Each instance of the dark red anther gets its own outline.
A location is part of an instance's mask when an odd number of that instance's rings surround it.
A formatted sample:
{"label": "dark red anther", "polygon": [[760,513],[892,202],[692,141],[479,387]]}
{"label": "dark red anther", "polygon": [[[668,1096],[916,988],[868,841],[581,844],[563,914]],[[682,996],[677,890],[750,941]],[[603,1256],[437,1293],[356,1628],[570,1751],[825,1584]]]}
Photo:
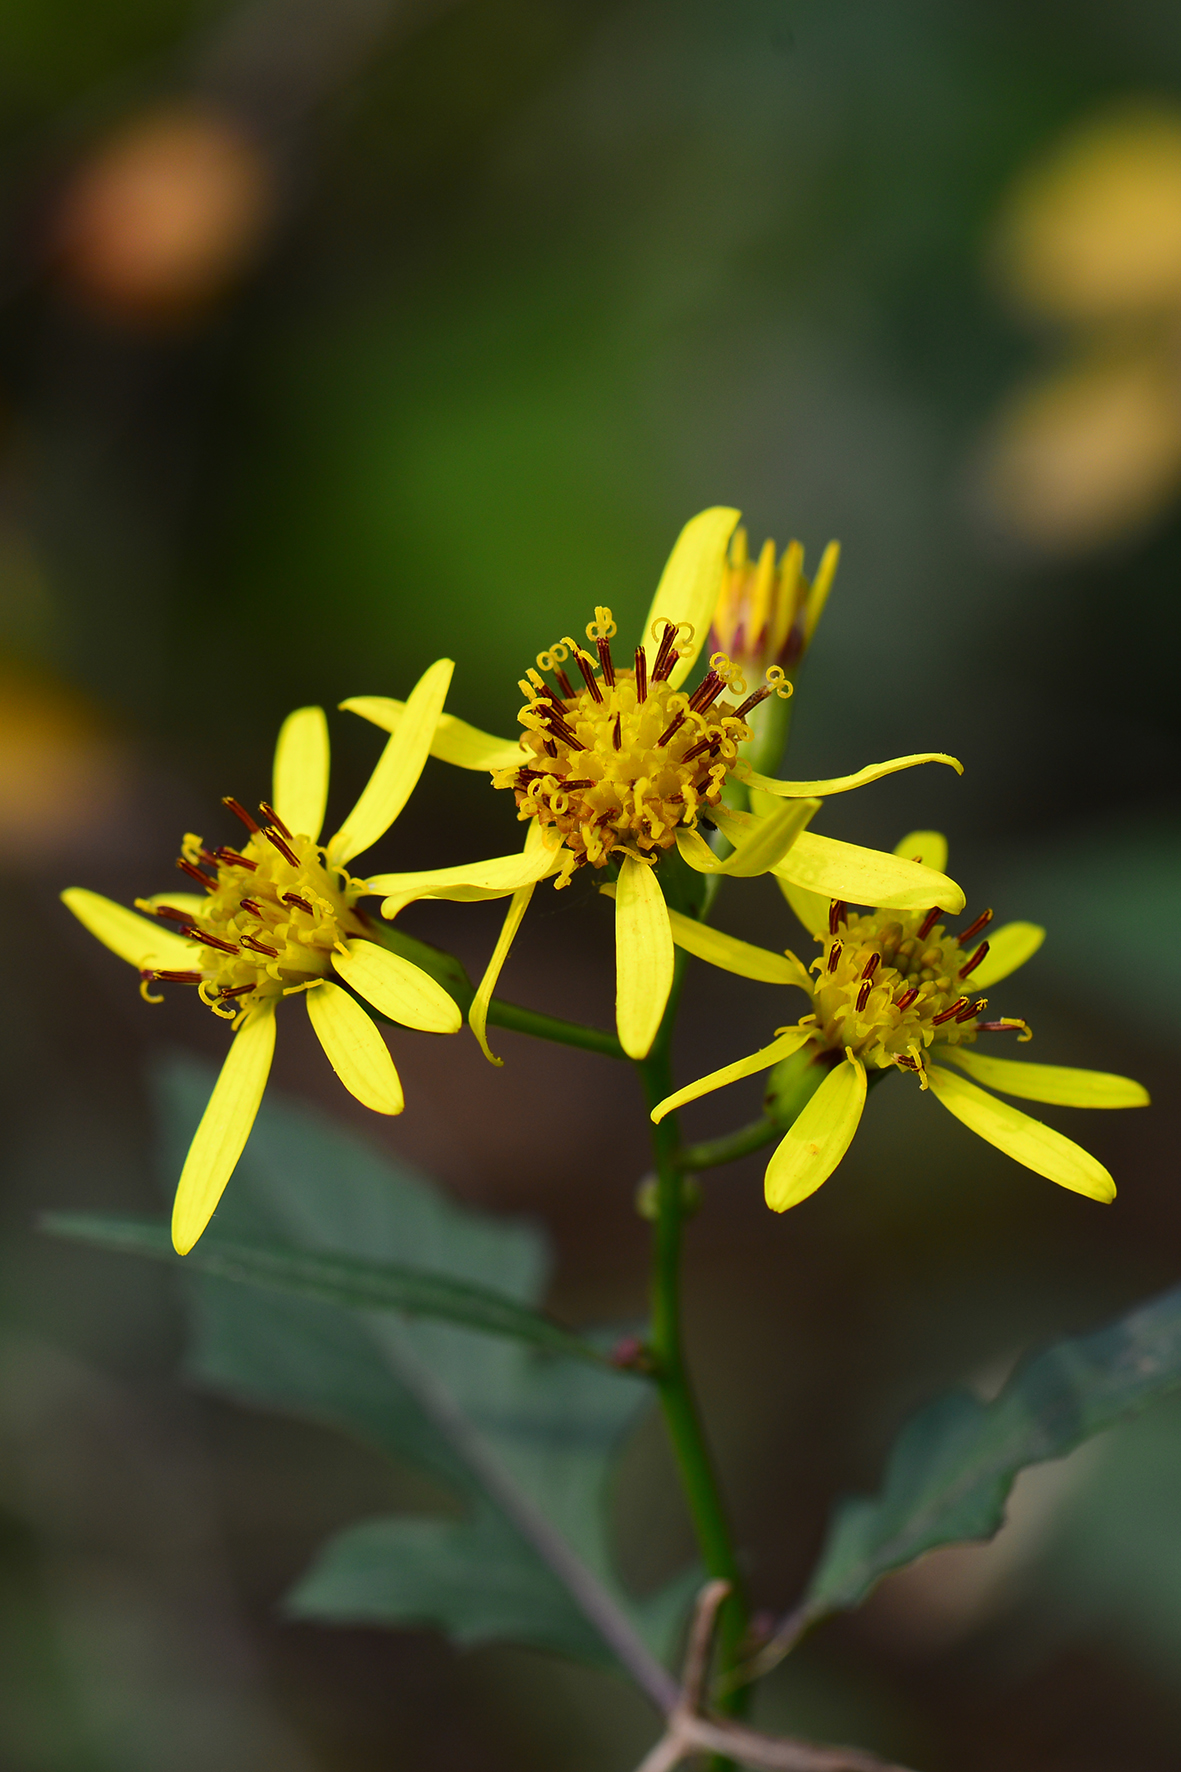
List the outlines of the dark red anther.
{"label": "dark red anther", "polygon": [[935,925],[941,913],[941,907],[933,906],[927,914],[917,932],[917,939],[925,940]]}
{"label": "dark red anther", "polygon": [[697,712],[704,712],[716,699],[724,685],[723,679],[715,671],[711,670],[690,697],[689,708]]}
{"label": "dark red anther", "polygon": [[287,892],[282,895],[282,902],[287,905],[296,907],[303,910],[308,915],[314,914],[312,905],[298,894]]}
{"label": "dark red anther", "polygon": [[213,852],[219,862],[242,867],[256,872],[258,864],[254,861],[229,847],[223,845]]}
{"label": "dark red anther", "polygon": [[545,710],[543,715],[550,731],[554,736],[575,750],[581,749],[578,739],[565,720],[563,716],[555,707],[551,706]]}
{"label": "dark red anther", "polygon": [[840,924],[847,920],[847,906],[844,901],[833,899],[830,904],[829,917],[829,931],[831,935],[835,935]]}
{"label": "dark red anther", "polygon": [[741,720],[772,693],[772,685],[763,685],[752,693],[736,710],[734,717]]}
{"label": "dark red anther", "polygon": [[596,644],[604,680],[609,687],[614,687],[616,682],[615,671],[608,638],[603,635],[597,639]]}
{"label": "dark red anther", "polygon": [[827,969],[829,973],[834,972],[842,954],[843,950],[843,944],[838,940],[834,940],[833,944],[830,950],[828,960]]}
{"label": "dark red anther", "polygon": [[190,932],[190,938],[218,950],[232,955],[237,953],[238,949],[235,945],[194,926]]}
{"label": "dark red anther", "polygon": [[656,748],[666,745],[679,729],[686,719],[685,711],[681,711],[676,715],[656,741]]}
{"label": "dark red anther", "polygon": [[958,935],[957,940],[961,946],[965,946],[976,934],[990,923],[994,914],[990,907],[982,913],[964,930]]}
{"label": "dark red anther", "polygon": [[262,907],[256,900],[249,898],[244,898],[239,901],[241,908],[259,917],[263,917],[263,911]]}
{"label": "dark red anther", "polygon": [[960,1011],[956,1018],[957,1023],[964,1023],[978,1016],[981,1011],[986,1007],[986,999],[979,999],[974,1003],[968,1005]]}
{"label": "dark red anther", "polygon": [[895,1005],[896,1009],[900,1011],[904,1011],[911,1006],[918,995],[918,987],[911,987],[903,993],[902,997],[898,999]]}
{"label": "dark red anther", "polygon": [[612,740],[613,746],[618,752],[622,747],[621,724],[621,713],[616,714],[612,735]]}
{"label": "dark red anther", "polygon": [[567,701],[575,699],[576,692],[568,675],[561,667],[555,667],[554,673],[563,695]]}
{"label": "dark red anther", "polygon": [[212,881],[194,864],[182,857],[177,859],[177,867],[188,875],[208,892],[215,890],[216,883]]}
{"label": "dark red anther", "polygon": [[873,986],[872,979],[867,979],[861,984],[856,1003],[856,1012],[861,1013],[865,1008]]}
{"label": "dark red anther", "polygon": [[652,681],[665,680],[670,674],[679,654],[674,653],[674,646],[678,630],[676,624],[667,621],[658,647],[652,670]]}
{"label": "dark red anther", "polygon": [[268,826],[263,833],[266,837],[292,867],[300,867],[299,859],[289,847],[277,830]]}
{"label": "dark red anther", "polygon": [[251,833],[259,833],[260,827],[257,822],[233,796],[223,796],[223,802],[241,821]]}
{"label": "dark red anther", "polygon": [[267,945],[248,935],[244,935],[240,938],[242,946],[246,947],[267,957],[272,958],[278,957],[279,951]]}
{"label": "dark red anther", "polygon": [[647,691],[647,663],[645,651],[642,646],[636,649],[635,656],[635,673],[637,705],[642,705],[646,699]]}
{"label": "dark red anther", "polygon": [[592,779],[588,778],[581,779],[568,779],[560,782],[560,791],[572,791],[585,789],[594,785]]}
{"label": "dark red anther", "polygon": [[986,940],[980,943],[978,947],[959,971],[958,975],[961,979],[965,978],[978,967],[989,951],[990,943]]}
{"label": "dark red anther", "polygon": [[960,996],[947,1008],[932,1018],[932,1025],[937,1026],[957,1017],[959,1013],[969,1001],[968,997]]}
{"label": "dark red anther", "polygon": [[682,764],[688,763],[711,748],[715,741],[712,736],[707,734],[704,738],[699,740],[685,752],[680,760]]}
{"label": "dark red anther", "polygon": [[293,840],[293,834],[268,802],[262,801],[259,808],[281,836],[289,841]]}
{"label": "dark red anther", "polygon": [[1017,1019],[1002,1019],[992,1022],[978,1022],[978,1031],[996,1032],[1005,1031],[1020,1031],[1026,1027],[1025,1023]]}
{"label": "dark red anther", "polygon": [[863,979],[871,979],[876,971],[881,959],[880,953],[874,952],[869,956],[863,969],[862,976]]}
{"label": "dark red anther", "polygon": [[143,973],[145,979],[196,985],[203,981],[203,974],[198,971],[156,970]]}
{"label": "dark red anther", "polygon": [[596,703],[602,703],[603,699],[600,687],[588,657],[579,650],[575,652],[575,660],[589,692]]}
{"label": "dark red anther", "polygon": [[154,913],[161,918],[188,926],[193,922],[192,913],[166,905],[157,905]]}
{"label": "dark red anther", "polygon": [[238,997],[252,992],[256,985],[252,982],[235,987],[223,987],[218,991],[219,999],[223,1000]]}
{"label": "dark red anther", "polygon": [[557,752],[556,745],[552,740],[546,739],[543,743],[543,747],[547,755],[551,758],[556,758]]}

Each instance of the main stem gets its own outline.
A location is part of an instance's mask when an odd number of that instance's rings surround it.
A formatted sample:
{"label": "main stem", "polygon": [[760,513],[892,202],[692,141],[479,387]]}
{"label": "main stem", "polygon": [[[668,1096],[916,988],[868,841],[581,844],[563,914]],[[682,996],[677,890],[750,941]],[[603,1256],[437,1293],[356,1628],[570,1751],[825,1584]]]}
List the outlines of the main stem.
{"label": "main stem", "polygon": [[[718,1635],[718,1673],[724,1673],[734,1666],[749,1623],[744,1588],[715,1471],[685,1363],[681,1331],[681,1252],[685,1205],[684,1174],[679,1162],[680,1140],[674,1115],[652,1128],[657,1181],[650,1305],[649,1347],[664,1416],[702,1558],[710,1577],[729,1581],[732,1589],[720,1612]],[[674,988],[666,1017],[650,1055],[639,1065],[649,1109],[673,1091],[668,1048],[679,989]],[[734,1690],[721,1699],[719,1709],[732,1713],[742,1708],[744,1691]]]}

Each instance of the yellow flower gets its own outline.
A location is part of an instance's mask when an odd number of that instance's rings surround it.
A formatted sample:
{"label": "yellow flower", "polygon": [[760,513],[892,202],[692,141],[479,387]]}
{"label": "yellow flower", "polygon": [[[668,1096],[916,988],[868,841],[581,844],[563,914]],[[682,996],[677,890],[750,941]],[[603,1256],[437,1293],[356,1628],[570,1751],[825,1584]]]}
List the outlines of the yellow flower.
{"label": "yellow flower", "polygon": [[[1039,949],[1045,931],[1030,923],[1014,922],[985,937],[993,913],[986,911],[956,936],[940,922],[938,905],[923,914],[878,908],[864,915],[851,914],[846,904],[801,891],[780,880],[790,903],[824,949],[808,969],[793,954],[774,955],[683,918],[674,921],[674,940],[703,959],[741,975],[794,985],[808,992],[814,1008],[794,1028],[780,1029],[772,1044],[672,1094],[651,1112],[655,1122],[691,1100],[808,1050],[826,1074],[769,1161],[765,1178],[767,1204],[781,1212],[811,1195],[839,1165],[858,1126],[867,1091],[867,1069],[906,1071],[968,1127],[1023,1165],[1073,1191],[1106,1203],[1115,1197],[1113,1178],[1095,1158],[1063,1135],[986,1093],[967,1077],[1018,1098],[1066,1106],[1108,1108],[1146,1105],[1149,1095],[1137,1082],[1108,1073],[1024,1063],[971,1051],[979,1035],[1014,1031],[1022,1042],[1032,1037],[1026,1023],[1010,1016],[984,1020],[987,998],[975,995],[1009,976]],[[936,833],[916,831],[903,839],[897,850],[941,869],[946,863],[946,841]]]}
{"label": "yellow flower", "polygon": [[831,588],[839,560],[839,545],[832,541],[825,550],[813,583],[803,575],[804,548],[793,539],[777,564],[775,543],[767,539],[756,563],[749,558],[747,531],[739,526],[731,539],[713,619],[711,643],[741,667],[760,672],[779,664],[792,679],[811,642]]}
{"label": "yellow flower", "polygon": [[402,1087],[385,1042],[354,996],[331,980],[334,973],[383,1015],[405,1025],[435,1033],[456,1033],[462,1020],[454,1000],[424,971],[375,943],[357,901],[371,889],[346,871],[348,862],[379,839],[398,816],[421,774],[453,669],[451,660],[437,661],[411,693],[398,735],[390,739],[355,807],[325,846],[318,841],[328,796],[329,748],[326,718],[319,707],[299,708],[285,720],[275,749],[273,803],[261,803],[262,824],[231,797],[225,801],[249,832],[241,846],[208,848],[195,834],[185,836],[179,866],[201,889],[196,893],[164,893],[136,903],[153,921],[86,889],[72,888],[61,897],[93,935],[141,973],[141,992],[150,1003],[163,1000],[151,988],[158,983],[189,983],[216,1015],[231,1021],[236,1034],[183,1166],[173,1210],[173,1243],[185,1255],[202,1234],[247,1141],[269,1074],[275,1039],[275,1009],[285,996],[304,995],[311,1024],[332,1066],[352,1095],[376,1112],[396,1115],[403,1107]]}
{"label": "yellow flower", "polygon": [[[610,648],[618,630],[608,607],[599,607],[586,632],[595,652],[568,636],[543,653],[519,685],[526,698],[518,741],[501,740],[444,715],[432,753],[464,768],[492,770],[493,785],[512,791],[528,831],[524,852],[433,872],[377,876],[369,886],[385,894],[382,913],[391,918],[411,900],[427,897],[469,900],[513,895],[501,936],[468,1016],[487,1057],[486,1016],[492,992],[535,885],[550,875],[561,888],[579,866],[616,864],[617,1027],[622,1046],[634,1058],[646,1057],[659,1027],[672,985],[675,945],[655,863],[675,845],[684,861],[698,872],[745,875],[775,870],[802,887],[865,902],[962,908],[964,896],[952,881],[913,862],[817,836],[804,830],[824,794],[848,790],[895,770],[932,759],[961,767],[941,752],[890,760],[834,781],[779,782],[753,772],[738,750],[751,735],[747,717],[766,697],[791,693],[780,665],[750,694],[731,661],[715,652],[703,682],[690,694],[681,691],[713,618],[737,510],[711,507],[688,522],[672,551],[630,663],[617,663]],[[730,812],[720,802],[730,777],[786,804],[757,815]],[[399,730],[403,704],[385,698],[359,697],[341,704],[391,731]],[[734,842],[733,854],[721,861],[695,828],[704,813]]]}

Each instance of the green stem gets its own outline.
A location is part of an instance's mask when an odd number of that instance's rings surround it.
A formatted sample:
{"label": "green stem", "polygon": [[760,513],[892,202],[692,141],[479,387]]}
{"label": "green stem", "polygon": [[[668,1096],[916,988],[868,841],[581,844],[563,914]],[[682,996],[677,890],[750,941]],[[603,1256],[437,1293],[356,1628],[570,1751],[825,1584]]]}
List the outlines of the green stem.
{"label": "green stem", "polygon": [[[657,1182],[651,1293],[649,1348],[666,1424],[703,1561],[710,1576],[731,1582],[732,1592],[721,1610],[718,1634],[718,1672],[733,1668],[749,1622],[742,1581],[716,1474],[685,1364],[681,1331],[681,1243],[685,1211],[680,1142],[675,1116],[669,1116],[652,1130]],[[663,1025],[649,1057],[638,1064],[649,1108],[672,1092],[668,1046],[683,969],[683,957],[679,957],[676,981]],[[722,1700],[722,1709],[732,1712],[741,1708],[741,1692],[733,1691]]]}
{"label": "green stem", "polygon": [[719,1138],[681,1147],[676,1160],[681,1171],[700,1171],[735,1161],[762,1148],[784,1134],[784,1128],[764,1117]]}
{"label": "green stem", "polygon": [[490,1002],[487,1020],[489,1024],[622,1060],[626,1056],[616,1036],[612,1033],[553,1017],[511,1004],[494,997]]}

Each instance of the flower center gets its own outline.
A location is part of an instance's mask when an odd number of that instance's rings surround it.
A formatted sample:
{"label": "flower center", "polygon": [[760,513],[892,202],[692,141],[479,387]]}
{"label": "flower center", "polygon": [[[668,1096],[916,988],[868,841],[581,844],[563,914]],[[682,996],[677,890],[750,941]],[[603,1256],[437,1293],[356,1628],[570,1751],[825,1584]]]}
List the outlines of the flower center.
{"label": "flower center", "polygon": [[202,944],[202,964],[187,972],[154,971],[145,974],[140,987],[146,997],[154,981],[196,984],[203,1000],[220,1016],[233,1020],[263,999],[304,991],[330,972],[332,951],[346,939],[366,934],[364,919],[354,906],[365,888],[342,869],[326,867],[324,849],[307,837],[291,833],[266,802],[260,808],[267,823],[261,826],[235,799],[224,801],[246,826],[250,836],[241,848],[207,849],[198,835],[186,835],[178,865],[208,895],[198,908],[183,909],[151,901],[138,901],[138,906],[178,926],[178,934]]}
{"label": "flower center", "polygon": [[[616,668],[609,645],[617,630],[609,608],[599,607],[586,633],[596,646],[597,660],[568,635],[537,658],[537,666],[519,684],[528,704],[519,713],[527,762],[496,773],[493,785],[514,790],[520,817],[557,829],[570,857],[561,885],[575,867],[589,863],[602,868],[615,850],[646,856],[673,845],[677,826],[695,827],[701,809],[716,806],[739,756],[739,745],[752,735],[745,717],[767,696],[784,686],[783,670],[769,670],[767,683],[739,702],[723,698],[723,690],[742,698],[746,685],[723,653],[714,653],[707,675],[692,695],[673,690],[668,680],[692,631],[688,624],[654,623],[653,640],[660,639],[650,670],[643,647],[636,649],[633,668]],[[571,658],[583,682],[577,689],[564,667]],[[540,673],[553,674],[556,690]]]}
{"label": "flower center", "polygon": [[957,936],[946,932],[937,906],[925,914],[880,910],[851,915],[843,902],[833,901],[823,954],[811,963],[818,976],[813,989],[814,1018],[826,1044],[837,1050],[850,1049],[867,1064],[878,1068],[899,1067],[917,1072],[925,1088],[926,1049],[941,1041],[953,1044],[974,1042],[978,1033],[1014,1029],[1025,1039],[1031,1037],[1026,1023],[1010,1017],[990,1023],[980,1020],[988,999],[972,997],[970,976],[988,953],[988,940],[973,941],[993,918],[989,909]]}

